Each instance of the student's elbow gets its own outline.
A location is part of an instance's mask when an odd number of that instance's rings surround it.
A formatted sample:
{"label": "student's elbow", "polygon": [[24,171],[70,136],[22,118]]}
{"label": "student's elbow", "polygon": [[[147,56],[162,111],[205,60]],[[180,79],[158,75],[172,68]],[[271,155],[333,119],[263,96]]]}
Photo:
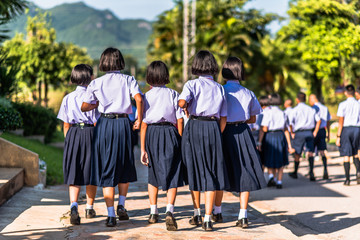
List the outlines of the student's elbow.
{"label": "student's elbow", "polygon": [[178,102],[179,107],[182,108],[186,107],[186,103],[187,103],[184,99],[180,99]]}
{"label": "student's elbow", "polygon": [[83,102],[81,106],[81,110],[82,112],[86,112],[87,110],[87,103]]}
{"label": "student's elbow", "polygon": [[141,95],[142,94],[136,94],[134,97],[135,101],[140,104],[143,104],[143,99]]}

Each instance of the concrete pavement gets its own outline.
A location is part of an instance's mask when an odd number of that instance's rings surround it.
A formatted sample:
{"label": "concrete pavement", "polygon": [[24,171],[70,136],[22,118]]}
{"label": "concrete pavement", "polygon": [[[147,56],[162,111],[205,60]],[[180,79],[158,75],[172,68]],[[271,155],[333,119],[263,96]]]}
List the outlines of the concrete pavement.
{"label": "concrete pavement", "polygon": [[[338,152],[331,152],[332,158],[329,162],[330,181],[320,180],[314,183],[301,176],[296,180],[284,176],[284,189],[265,189],[252,193],[249,211],[250,228],[244,230],[234,227],[239,208],[238,197],[230,193],[226,193],[223,206],[224,223],[214,225],[216,231],[210,232],[204,232],[200,227],[195,228],[187,223],[192,214],[192,204],[190,195],[187,187],[180,188],[176,203],[175,214],[180,229],[174,233],[166,231],[164,219],[164,213],[166,206],[166,194],[160,190],[158,204],[161,215],[161,223],[150,225],[146,222],[149,212],[149,204],[147,194],[147,169],[137,161],[138,177],[138,182],[131,184],[126,204],[130,217],[129,221],[119,222],[115,228],[108,228],[103,225],[106,217],[106,209],[100,189],[97,196],[95,206],[98,216],[93,219],[84,219],[84,191],[81,195],[83,204],[80,206],[81,226],[70,226],[68,216],[69,204],[67,186],[55,186],[45,190],[35,190],[31,188],[25,188],[18,193],[9,201],[0,207],[0,239],[299,239],[359,239],[360,225],[360,185],[353,183],[348,187],[343,186],[343,169],[341,161],[336,156]],[[315,174],[322,177],[321,160],[316,165]],[[307,170],[307,163],[303,162],[300,169],[300,173],[305,174]],[[353,180],[355,171],[352,165]],[[291,164],[287,171],[293,170]],[[204,213],[204,205],[201,212]]]}

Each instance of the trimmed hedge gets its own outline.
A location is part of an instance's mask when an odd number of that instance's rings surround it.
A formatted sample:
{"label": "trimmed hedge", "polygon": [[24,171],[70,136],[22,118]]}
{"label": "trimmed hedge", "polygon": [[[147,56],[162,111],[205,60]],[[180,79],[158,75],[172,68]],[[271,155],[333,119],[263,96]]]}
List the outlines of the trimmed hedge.
{"label": "trimmed hedge", "polygon": [[35,135],[44,135],[45,137],[44,141],[47,143],[51,142],[57,127],[58,122],[57,117],[53,111],[53,110],[32,104],[33,103],[13,103],[13,107],[18,111],[19,111],[23,120],[24,136]]}
{"label": "trimmed hedge", "polygon": [[11,107],[5,107],[1,105],[0,106],[0,131],[3,131],[14,130],[22,127],[22,119],[20,113],[13,108]]}

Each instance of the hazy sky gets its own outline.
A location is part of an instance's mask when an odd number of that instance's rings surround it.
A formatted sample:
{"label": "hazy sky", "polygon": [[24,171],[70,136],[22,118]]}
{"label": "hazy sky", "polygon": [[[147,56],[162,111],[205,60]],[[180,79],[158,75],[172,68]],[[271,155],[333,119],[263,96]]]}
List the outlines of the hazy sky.
{"label": "hazy sky", "polygon": [[[143,18],[149,20],[154,20],[156,16],[165,10],[171,9],[174,5],[173,0],[83,0],[86,4],[92,7],[99,9],[109,9],[113,12],[120,18]],[[288,6],[288,0],[253,0],[246,4],[246,8],[255,8],[264,10],[264,12],[272,12],[277,13],[285,17]],[[79,0],[33,0],[34,3],[40,7],[45,9],[50,8],[63,3],[79,2]],[[274,23],[270,26],[273,31],[278,30],[280,24]]]}

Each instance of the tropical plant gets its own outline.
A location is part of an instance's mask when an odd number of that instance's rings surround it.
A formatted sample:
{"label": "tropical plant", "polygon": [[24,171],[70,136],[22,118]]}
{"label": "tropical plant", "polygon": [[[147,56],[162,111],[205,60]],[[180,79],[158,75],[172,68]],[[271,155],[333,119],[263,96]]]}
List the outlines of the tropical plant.
{"label": "tropical plant", "polygon": [[[13,18],[19,14],[23,12],[27,5],[27,1],[21,0],[1,0],[0,3],[0,26],[5,24],[7,23]],[[10,31],[7,29],[2,29],[4,28],[0,29],[0,43],[9,37],[6,34]]]}

